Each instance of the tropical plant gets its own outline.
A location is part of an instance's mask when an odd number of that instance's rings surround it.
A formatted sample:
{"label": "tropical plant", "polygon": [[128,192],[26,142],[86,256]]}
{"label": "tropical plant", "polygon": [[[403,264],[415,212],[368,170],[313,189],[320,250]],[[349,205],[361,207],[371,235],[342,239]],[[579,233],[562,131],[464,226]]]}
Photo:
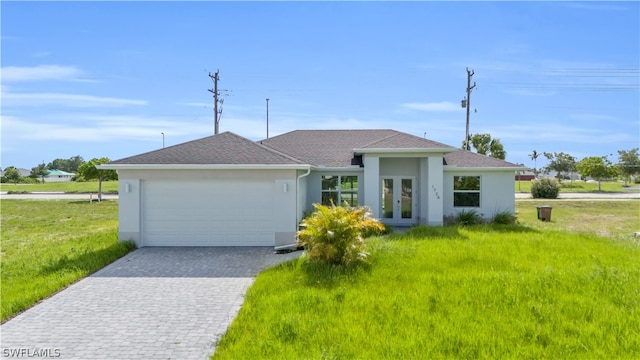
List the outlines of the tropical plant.
{"label": "tropical plant", "polygon": [[639,148],[634,148],[628,151],[620,150],[618,152],[619,156],[619,160],[617,166],[619,174],[623,176],[625,183],[625,187],[631,178],[632,177],[640,174],[640,157],[638,153]]}
{"label": "tropical plant", "polygon": [[324,264],[347,265],[366,262],[369,254],[365,249],[364,233],[373,231],[382,232],[385,228],[378,220],[370,217],[371,213],[368,207],[361,207],[335,206],[333,203],[329,206],[314,204],[315,211],[302,222],[303,230],[298,232],[298,246],[303,246],[308,255],[310,260]]}
{"label": "tropical plant", "polygon": [[455,223],[462,226],[467,226],[476,225],[482,223],[482,218],[475,210],[471,210],[467,211],[463,210],[455,216]]}
{"label": "tropical plant", "polygon": [[490,134],[484,133],[478,134],[469,135],[469,139],[465,142],[463,142],[463,148],[466,148],[467,143],[469,141],[478,154],[486,155],[491,157],[500,159],[504,160],[506,157],[506,152],[502,144],[498,138],[492,139]]}
{"label": "tropical plant", "polygon": [[548,178],[544,178],[546,179],[541,179],[534,182],[531,187],[531,193],[533,198],[556,199],[558,196],[560,189],[557,182]]}
{"label": "tropical plant", "polygon": [[538,158],[540,154],[534,149],[530,155],[529,153],[529,158],[534,161],[534,173],[537,177],[538,174],[537,169],[537,158]]}
{"label": "tropical plant", "polygon": [[516,218],[511,212],[507,211],[503,211],[494,215],[493,220],[492,218],[492,223],[496,224],[505,225],[510,225],[515,224],[516,220]]}
{"label": "tropical plant", "polygon": [[583,178],[590,177],[598,181],[598,191],[601,191],[601,181],[604,179],[613,178],[618,175],[615,166],[605,157],[600,157],[594,156],[585,158],[576,164],[576,168]]}
{"label": "tropical plant", "polygon": [[89,161],[82,164],[78,169],[78,175],[86,180],[97,179],[99,183],[98,188],[98,199],[101,200],[102,190],[102,181],[107,180],[117,180],[117,172],[114,170],[99,170],[95,167],[98,165],[110,162],[110,158],[104,157],[99,159],[98,158],[94,158]]}

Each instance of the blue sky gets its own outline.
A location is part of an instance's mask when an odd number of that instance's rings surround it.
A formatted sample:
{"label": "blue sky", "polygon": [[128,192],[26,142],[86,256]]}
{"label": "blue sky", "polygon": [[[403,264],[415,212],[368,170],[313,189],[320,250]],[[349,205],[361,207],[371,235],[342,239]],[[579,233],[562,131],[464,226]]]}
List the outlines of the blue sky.
{"label": "blue sky", "polygon": [[[466,89],[466,68],[473,69],[476,86],[471,96],[470,133],[489,133],[504,143],[508,161],[534,166],[528,156],[534,149],[540,152],[566,152],[578,158],[612,154],[640,146],[640,2],[126,2],[1,2],[1,92],[2,168],[13,166],[31,169],[39,163],[80,155],[86,160],[106,156],[113,160],[161,148],[163,131],[166,147],[213,134],[213,103],[209,73],[220,71],[219,89],[226,89],[220,131],[230,131],[253,140],[266,138],[266,97],[269,101],[269,136],[297,129],[340,129],[391,128],[459,147],[465,135],[465,111],[460,105]],[[547,162],[540,157],[538,168]]]}

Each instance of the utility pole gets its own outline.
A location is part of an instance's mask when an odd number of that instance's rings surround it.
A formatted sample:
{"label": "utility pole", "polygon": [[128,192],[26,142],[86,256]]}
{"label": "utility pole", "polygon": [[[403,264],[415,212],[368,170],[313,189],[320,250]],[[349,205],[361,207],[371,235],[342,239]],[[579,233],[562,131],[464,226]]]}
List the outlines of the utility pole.
{"label": "utility pole", "polygon": [[269,136],[269,98],[266,98],[266,137],[268,140]]}
{"label": "utility pole", "polygon": [[464,141],[465,147],[466,150],[470,150],[469,137],[469,129],[470,107],[470,97],[472,89],[476,87],[475,81],[471,87],[471,79],[474,75],[474,71],[466,68],[467,74],[467,80],[466,97],[462,101],[462,107],[465,108],[466,106],[466,129]]}
{"label": "utility pole", "polygon": [[222,109],[218,110],[218,103],[223,104],[219,99],[220,92],[218,91],[219,71],[218,69],[213,75],[209,72],[209,76],[212,80],[214,84],[214,89],[208,89],[208,91],[213,93],[214,101],[214,134],[219,134],[219,116],[222,112]]}

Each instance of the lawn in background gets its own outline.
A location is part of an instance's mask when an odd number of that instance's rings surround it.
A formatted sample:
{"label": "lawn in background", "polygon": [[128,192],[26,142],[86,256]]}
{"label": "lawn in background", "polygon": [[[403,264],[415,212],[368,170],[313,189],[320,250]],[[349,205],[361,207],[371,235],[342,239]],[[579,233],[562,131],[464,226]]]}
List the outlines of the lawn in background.
{"label": "lawn in background", "polygon": [[[516,213],[518,221],[521,225],[542,231],[549,230],[565,230],[578,233],[593,234],[615,239],[629,240],[632,233],[640,231],[640,200],[635,199],[623,200],[554,200],[532,199],[518,199],[516,203]],[[544,222],[537,220],[537,206],[551,206],[551,222]]]}
{"label": "lawn in background", "polygon": [[[8,184],[6,183],[0,184],[0,190],[10,193],[52,192],[79,193],[98,193],[98,181],[74,182],[49,182],[34,184]],[[102,190],[103,194],[110,193],[118,193],[118,181],[102,181]]]}
{"label": "lawn in background", "polygon": [[1,317],[3,321],[28,308],[40,300],[81,278],[94,272],[130,251],[134,247],[127,243],[119,243],[117,238],[118,208],[118,201],[103,201],[99,203],[90,203],[85,201],[71,202],[67,200],[11,200],[3,199],[0,204],[2,213],[0,234],[2,243],[2,251],[0,256],[1,270]]}
{"label": "lawn in background", "polygon": [[[638,226],[638,200],[623,202],[570,202],[566,207],[555,204],[551,224],[537,221],[535,202],[518,202],[520,225],[508,226],[485,225],[470,227],[415,228],[410,232],[371,239],[372,263],[370,267],[351,270],[335,267],[315,266],[301,259],[262,272],[249,290],[239,314],[219,343],[213,359],[264,358],[293,359],[314,358],[639,358],[640,354],[640,246],[627,232]],[[617,215],[602,221],[582,217],[586,214],[605,214],[609,212]],[[611,238],[596,235],[598,228],[607,222],[620,223],[605,226]],[[580,232],[566,230],[580,228]]]}
{"label": "lawn in background", "polygon": [[[563,180],[560,187],[560,192],[570,193],[574,192],[581,193],[598,192],[598,183],[596,182],[573,181],[567,180]],[[601,192],[618,193],[623,193],[631,191],[624,187],[623,188],[624,182],[618,181],[603,181],[601,184]],[[531,187],[532,181],[515,181],[515,191],[518,193],[531,193]],[[636,188],[640,185],[631,183],[630,186]]]}

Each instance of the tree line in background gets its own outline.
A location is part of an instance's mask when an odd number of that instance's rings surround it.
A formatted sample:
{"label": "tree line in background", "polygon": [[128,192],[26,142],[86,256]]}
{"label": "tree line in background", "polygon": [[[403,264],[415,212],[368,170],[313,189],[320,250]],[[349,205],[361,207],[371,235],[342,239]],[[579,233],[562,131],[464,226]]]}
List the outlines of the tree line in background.
{"label": "tree line in background", "polygon": [[[626,187],[632,179],[638,181],[640,173],[640,167],[639,148],[635,148],[628,151],[624,150],[618,150],[618,163],[614,164],[607,158],[613,154],[605,156],[590,156],[578,161],[572,156],[563,152],[547,152],[539,153],[535,150],[528,156],[534,163],[533,171],[536,177],[543,173],[555,172],[558,182],[567,177],[571,178],[571,174],[577,173],[583,178],[591,178],[598,181],[599,190],[601,190],[600,184],[602,180],[622,178]],[[468,139],[461,144],[464,150],[467,144],[471,145],[477,153],[495,158],[504,160],[507,154],[502,144],[498,138],[493,138],[487,133],[470,134]],[[537,169],[537,160],[542,154],[550,163],[541,169]]]}
{"label": "tree line in background", "polygon": [[84,161],[82,157],[78,155],[67,159],[56,159],[45,165],[44,162],[32,168],[29,176],[23,176],[17,168],[10,166],[4,169],[0,181],[3,183],[35,183],[44,182],[47,175],[53,170],[59,170],[75,174],[72,178],[72,181],[83,181],[98,180],[101,188],[101,181],[112,180],[117,180],[117,172],[114,170],[97,170],[96,165],[102,164],[110,162],[110,159],[106,157],[100,158],[94,158],[88,161]]}
{"label": "tree line in background", "polygon": [[[607,158],[613,154],[602,156],[592,156],[586,157],[579,161],[574,157],[569,154],[562,152],[544,152],[541,154],[534,150],[529,154],[529,158],[534,161],[534,173],[537,178],[541,172],[548,173],[555,170],[557,178],[560,182],[575,173],[579,174],[583,178],[591,178],[598,181],[599,192],[601,190],[600,183],[604,180],[622,178],[627,186],[629,182],[633,179],[637,181],[640,174],[640,161],[639,148],[634,148],[628,151],[624,150],[618,150],[618,163],[614,164]],[[537,169],[537,158],[542,154],[549,162],[547,166],[541,169]]]}

